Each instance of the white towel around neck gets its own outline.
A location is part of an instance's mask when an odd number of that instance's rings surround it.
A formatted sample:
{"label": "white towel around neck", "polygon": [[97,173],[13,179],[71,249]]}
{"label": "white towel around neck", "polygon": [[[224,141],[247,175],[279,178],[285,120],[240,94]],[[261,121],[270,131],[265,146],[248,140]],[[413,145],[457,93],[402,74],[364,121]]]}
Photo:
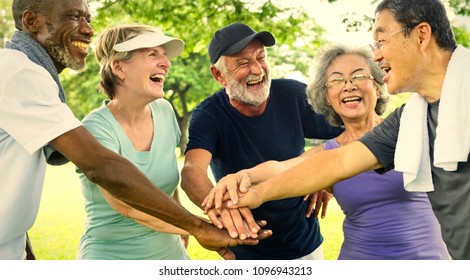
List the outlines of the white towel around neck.
{"label": "white towel around neck", "polygon": [[431,172],[431,166],[429,152],[429,144],[427,122],[427,110],[428,102],[420,95],[414,92],[407,101],[402,113],[395,155],[395,170],[403,173],[404,182],[404,186],[407,191],[417,191],[426,192],[434,190],[433,186]]}
{"label": "white towel around neck", "polygon": [[[467,161],[470,149],[470,76],[470,51],[459,45],[453,53],[448,65],[441,93],[438,116],[438,125],[436,129],[436,138],[434,144],[434,166],[449,171],[455,171],[459,162]],[[404,108],[400,121],[400,126],[395,155],[395,170],[403,172],[406,191],[422,191],[426,192],[434,190],[432,178],[429,150],[429,142],[427,126],[427,108],[428,104],[423,97],[415,93],[410,98]]]}

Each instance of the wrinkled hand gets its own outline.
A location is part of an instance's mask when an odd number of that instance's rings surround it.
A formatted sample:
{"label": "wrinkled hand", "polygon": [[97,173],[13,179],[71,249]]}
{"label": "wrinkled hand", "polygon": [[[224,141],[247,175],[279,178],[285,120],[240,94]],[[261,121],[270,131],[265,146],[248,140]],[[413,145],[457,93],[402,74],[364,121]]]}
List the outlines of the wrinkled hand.
{"label": "wrinkled hand", "polygon": [[310,195],[306,195],[304,198],[304,202],[305,201],[309,199],[306,215],[307,218],[310,218],[313,210],[314,218],[318,218],[318,215],[321,209],[321,219],[325,218],[328,205],[329,201],[333,196],[332,194],[325,190],[321,190],[319,191],[314,193]]}
{"label": "wrinkled hand", "polygon": [[204,200],[202,204],[206,211],[214,207],[219,210],[222,208],[223,204],[226,200],[230,199],[233,204],[237,204],[240,193],[246,193],[251,185],[251,180],[248,173],[244,172],[238,172],[238,173],[226,175],[226,176],[219,180],[217,184],[210,192]]}
{"label": "wrinkled hand", "polygon": [[231,238],[227,231],[224,229],[219,229],[210,223],[204,222],[200,230],[193,234],[196,239],[200,244],[204,248],[212,251],[216,251],[222,258],[226,259],[231,260],[235,259],[235,256],[227,247],[242,245],[257,245],[259,241],[269,237],[273,234],[271,230],[259,230],[257,238],[248,238],[244,240]]}
{"label": "wrinkled hand", "polygon": [[233,239],[238,237],[243,240],[247,238],[258,238],[258,232],[262,226],[266,225],[266,221],[255,221],[250,209],[246,207],[235,209],[231,209],[223,207],[218,210],[214,208],[207,210],[206,213],[213,224],[219,228],[219,229],[226,228],[228,232]]}
{"label": "wrinkled hand", "polygon": [[264,221],[255,221],[250,209],[246,207],[235,209],[227,208],[224,202],[227,200],[238,201],[238,193],[240,189],[246,192],[251,183],[251,181],[247,173],[241,172],[235,174],[230,174],[220,179],[216,186],[211,191],[201,205],[206,208],[204,211],[208,216],[213,224],[221,229],[225,227],[233,239],[238,237],[243,240],[247,238],[257,238],[259,229],[267,223]]}

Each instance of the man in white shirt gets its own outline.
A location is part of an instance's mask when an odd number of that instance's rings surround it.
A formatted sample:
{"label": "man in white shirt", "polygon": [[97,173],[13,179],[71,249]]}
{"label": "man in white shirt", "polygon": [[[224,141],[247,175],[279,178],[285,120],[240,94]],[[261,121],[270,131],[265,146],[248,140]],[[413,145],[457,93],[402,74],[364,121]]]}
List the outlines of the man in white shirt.
{"label": "man in white shirt", "polygon": [[[246,240],[232,239],[224,230],[220,230],[193,215],[157,188],[139,171],[129,161],[100,145],[94,137],[82,126],[65,103],[65,96],[57,76],[64,68],[80,69],[84,66],[90,40],[94,33],[90,23],[90,13],[86,0],[13,0],[13,14],[17,30],[6,45],[8,49],[0,50],[0,133],[0,259],[25,259],[26,232],[34,223],[39,207],[47,159],[50,163],[58,159],[69,160],[79,167],[90,180],[100,185],[117,198],[137,209],[145,212],[190,232],[205,248],[218,251],[225,259],[234,257],[225,247],[240,244],[257,244],[258,240]],[[259,237],[261,238],[268,236],[269,232]],[[54,149],[60,153],[49,153]]]}

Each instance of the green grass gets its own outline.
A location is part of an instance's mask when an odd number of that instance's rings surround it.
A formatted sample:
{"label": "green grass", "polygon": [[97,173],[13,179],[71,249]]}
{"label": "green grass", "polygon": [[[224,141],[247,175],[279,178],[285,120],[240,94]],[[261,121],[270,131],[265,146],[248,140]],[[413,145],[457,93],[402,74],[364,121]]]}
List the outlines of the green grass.
{"label": "green grass", "polygon": [[[80,182],[72,164],[68,164],[60,167],[48,166],[42,199],[37,220],[29,233],[34,250],[37,258],[43,260],[70,260],[75,259],[80,237],[82,233],[85,214],[83,204],[83,198],[80,189]],[[332,199],[325,219],[320,220],[322,233],[324,237],[323,249],[325,254],[325,259],[331,260],[336,259],[343,239],[342,230],[342,221],[344,216],[336,202]],[[217,253],[202,248],[195,239],[191,237],[187,252],[191,258],[197,260],[216,260],[221,259]],[[185,196],[184,192],[180,192],[182,203],[188,210],[195,214],[202,215],[202,211]]]}

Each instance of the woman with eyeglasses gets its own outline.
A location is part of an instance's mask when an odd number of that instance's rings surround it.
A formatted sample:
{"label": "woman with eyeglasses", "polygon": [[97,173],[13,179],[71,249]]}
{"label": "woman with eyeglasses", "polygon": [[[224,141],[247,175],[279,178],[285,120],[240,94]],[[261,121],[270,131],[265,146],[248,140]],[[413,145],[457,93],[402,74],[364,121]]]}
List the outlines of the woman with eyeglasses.
{"label": "woman with eyeglasses", "polygon": [[[439,225],[435,217],[426,193],[419,192],[407,192],[404,187],[402,174],[394,170],[382,174],[372,171],[368,171],[330,186],[329,191],[333,193],[345,216],[343,224],[344,240],[338,258],[343,260],[428,259],[450,259],[441,236]],[[317,65],[312,82],[308,88],[309,102],[317,112],[323,114],[332,125],[344,126],[344,132],[335,138],[327,141],[322,145],[311,149],[299,157],[283,162],[270,161],[247,170],[243,170],[234,175],[230,175],[221,180],[216,188],[224,188],[230,180],[242,181],[248,178],[254,184],[265,180],[301,162],[310,154],[346,145],[356,140],[382,122],[381,114],[385,111],[388,99],[383,80],[385,74],[372,59],[370,51],[362,49],[349,49],[337,44],[326,48],[317,58]]]}

